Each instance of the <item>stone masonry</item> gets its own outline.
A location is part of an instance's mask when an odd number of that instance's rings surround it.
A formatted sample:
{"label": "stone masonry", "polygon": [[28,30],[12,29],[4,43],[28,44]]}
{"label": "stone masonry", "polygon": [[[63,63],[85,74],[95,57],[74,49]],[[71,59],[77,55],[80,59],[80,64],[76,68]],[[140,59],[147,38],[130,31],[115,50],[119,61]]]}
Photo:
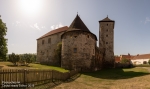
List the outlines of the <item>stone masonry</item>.
{"label": "stone masonry", "polygon": [[88,32],[80,31],[81,30],[77,31],[73,31],[67,32],[67,33],[63,35],[62,40],[62,67],[68,69],[75,69],[82,68],[80,69],[85,70],[89,69],[90,71],[92,64],[92,57],[96,56],[95,55],[95,50],[96,40],[93,34],[92,34]]}
{"label": "stone masonry", "polygon": [[[68,29],[68,27],[64,27],[64,30],[60,32],[54,34],[50,34],[55,32],[50,32],[46,34],[38,39],[37,40],[37,61],[41,63],[53,65],[58,66],[60,66],[60,60],[56,60],[54,57],[54,53],[57,47],[57,45],[60,41],[61,43],[61,36],[64,32],[64,31]],[[55,29],[58,30],[60,29]]]}

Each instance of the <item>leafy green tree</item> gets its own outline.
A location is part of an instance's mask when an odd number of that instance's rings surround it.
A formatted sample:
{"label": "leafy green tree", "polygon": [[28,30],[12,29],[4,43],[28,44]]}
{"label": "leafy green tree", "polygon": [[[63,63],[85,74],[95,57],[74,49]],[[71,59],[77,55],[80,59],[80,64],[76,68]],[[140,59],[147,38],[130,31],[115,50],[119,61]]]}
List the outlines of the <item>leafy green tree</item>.
{"label": "leafy green tree", "polygon": [[59,64],[57,65],[60,66],[61,64],[61,53],[62,43],[61,42],[57,44],[57,49],[55,51],[54,56],[56,60],[57,60]]}
{"label": "leafy green tree", "polygon": [[121,61],[121,63],[130,63],[130,60],[125,58],[122,58]]}
{"label": "leafy green tree", "polygon": [[[7,30],[6,24],[4,23],[3,22],[1,18],[0,19],[0,60],[2,61],[6,60],[6,56],[8,51],[7,46],[7,39],[5,38]],[[1,16],[0,15],[0,17],[1,17]]]}
{"label": "leafy green tree", "polygon": [[31,54],[31,59],[30,57],[31,62],[36,62],[36,55],[35,54]]}
{"label": "leafy green tree", "polygon": [[32,63],[31,57],[33,56],[30,54],[24,54],[25,60],[28,66],[31,62]]}
{"label": "leafy green tree", "polygon": [[19,55],[14,54],[16,53],[11,53],[13,54],[9,55],[9,60],[15,65],[17,65],[17,61],[18,63],[20,59]]}

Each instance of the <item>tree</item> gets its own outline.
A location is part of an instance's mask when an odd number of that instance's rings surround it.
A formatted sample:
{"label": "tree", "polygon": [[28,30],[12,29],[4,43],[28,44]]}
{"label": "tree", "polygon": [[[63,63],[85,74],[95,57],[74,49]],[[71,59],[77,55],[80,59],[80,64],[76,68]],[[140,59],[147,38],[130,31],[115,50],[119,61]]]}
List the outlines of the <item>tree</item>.
{"label": "tree", "polygon": [[16,53],[11,53],[13,54],[9,55],[9,60],[15,65],[17,65],[17,61],[18,63],[20,59],[19,55],[14,54]]}
{"label": "tree", "polygon": [[149,58],[148,64],[150,65],[150,60]]}
{"label": "tree", "polygon": [[58,66],[62,65],[61,64],[61,53],[62,43],[61,42],[57,44],[57,49],[55,50],[54,57],[58,62],[59,63]]}
{"label": "tree", "polygon": [[35,54],[31,54],[31,59],[30,57],[31,62],[36,62],[36,55]]}
{"label": "tree", "polygon": [[122,58],[121,61],[121,63],[130,63],[130,60],[125,58]]}
{"label": "tree", "polygon": [[33,62],[31,60],[31,55],[29,54],[24,54],[25,60],[28,66],[29,64],[29,63]]}
{"label": "tree", "polygon": [[[7,30],[6,24],[4,23],[3,22],[1,18],[0,19],[0,60],[4,61],[5,59],[6,61],[6,56],[8,51],[7,46],[7,39],[5,38]],[[0,15],[0,17],[1,17],[1,16]]]}

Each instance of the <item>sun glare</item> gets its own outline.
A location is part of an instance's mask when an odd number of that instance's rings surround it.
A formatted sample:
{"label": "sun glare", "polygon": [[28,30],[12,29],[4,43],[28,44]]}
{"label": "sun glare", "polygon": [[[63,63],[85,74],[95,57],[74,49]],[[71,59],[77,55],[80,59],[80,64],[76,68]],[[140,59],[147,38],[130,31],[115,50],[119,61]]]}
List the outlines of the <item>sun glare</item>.
{"label": "sun glare", "polygon": [[29,14],[33,14],[37,13],[40,9],[41,5],[41,1],[43,0],[20,0],[21,3],[20,4],[22,9],[21,9],[24,13]]}

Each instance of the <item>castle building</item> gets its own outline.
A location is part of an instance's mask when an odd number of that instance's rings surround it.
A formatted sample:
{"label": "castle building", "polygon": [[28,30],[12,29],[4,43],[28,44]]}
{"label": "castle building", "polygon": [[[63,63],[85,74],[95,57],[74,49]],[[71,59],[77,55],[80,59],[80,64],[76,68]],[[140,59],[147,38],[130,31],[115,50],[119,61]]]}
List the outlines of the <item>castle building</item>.
{"label": "castle building", "polygon": [[[83,22],[79,16],[77,15],[69,27],[65,26],[51,31],[47,33],[41,37],[37,39],[37,61],[41,63],[44,63],[57,66],[61,66],[63,68],[71,70],[78,69],[82,69],[82,71],[87,71],[98,70],[102,68],[109,67],[113,67],[114,63],[114,21],[109,19],[108,17],[100,21],[99,20],[100,27],[99,32],[99,47],[97,47],[97,39],[96,35],[91,32]],[[60,43],[61,43],[61,53],[59,59],[55,54],[56,52]]]}

